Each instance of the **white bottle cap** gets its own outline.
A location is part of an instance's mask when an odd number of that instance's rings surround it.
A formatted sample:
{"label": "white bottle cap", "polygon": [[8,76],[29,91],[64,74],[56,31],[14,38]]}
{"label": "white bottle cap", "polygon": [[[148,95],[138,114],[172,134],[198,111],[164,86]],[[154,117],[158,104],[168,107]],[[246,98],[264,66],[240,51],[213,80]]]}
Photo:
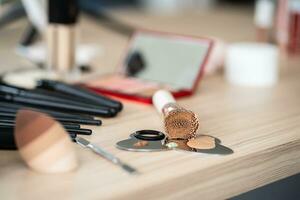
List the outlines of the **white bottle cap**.
{"label": "white bottle cap", "polygon": [[273,25],[274,12],[275,6],[273,1],[269,0],[257,0],[256,4],[255,5],[255,10],[254,21],[255,25],[261,28],[271,28]]}
{"label": "white bottle cap", "polygon": [[278,49],[275,45],[259,43],[237,43],[229,46],[227,50],[227,54],[225,60],[225,74],[226,78],[229,82],[237,85],[248,86],[269,86],[273,85],[277,82],[278,76]]}
{"label": "white bottle cap", "polygon": [[155,93],[152,98],[152,101],[154,105],[158,111],[158,112],[162,113],[162,110],[165,105],[169,103],[174,103],[176,102],[174,98],[171,93],[165,90],[159,90],[156,92]]}

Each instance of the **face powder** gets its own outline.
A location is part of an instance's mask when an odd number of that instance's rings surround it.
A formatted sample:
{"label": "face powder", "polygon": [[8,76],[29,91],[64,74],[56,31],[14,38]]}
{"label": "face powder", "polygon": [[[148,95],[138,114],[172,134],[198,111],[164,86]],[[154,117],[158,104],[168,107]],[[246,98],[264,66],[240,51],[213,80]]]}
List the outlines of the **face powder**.
{"label": "face powder", "polygon": [[195,138],[190,139],[187,143],[188,146],[192,148],[201,149],[212,149],[216,147],[216,143],[215,138],[210,136],[202,135],[203,136],[199,136]]}
{"label": "face powder", "polygon": [[[166,146],[173,146],[177,149],[185,150],[188,151],[192,151],[193,149],[187,145],[187,141],[189,140],[172,139],[170,139],[168,138],[166,142]],[[169,144],[171,145],[168,145]],[[174,145],[175,144],[177,145]]]}
{"label": "face powder", "polygon": [[132,145],[135,147],[143,147],[148,145],[148,141],[139,140],[139,141]]}

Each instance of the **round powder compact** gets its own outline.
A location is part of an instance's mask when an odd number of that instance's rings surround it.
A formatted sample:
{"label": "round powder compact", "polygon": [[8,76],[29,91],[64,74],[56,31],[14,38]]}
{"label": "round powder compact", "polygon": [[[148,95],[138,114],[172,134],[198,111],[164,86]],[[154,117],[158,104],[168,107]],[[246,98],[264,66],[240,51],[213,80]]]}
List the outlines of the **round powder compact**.
{"label": "round powder compact", "polygon": [[199,149],[214,149],[216,146],[216,139],[214,137],[203,135],[204,136],[199,136],[195,138],[190,139],[187,143],[188,146],[192,148]]}

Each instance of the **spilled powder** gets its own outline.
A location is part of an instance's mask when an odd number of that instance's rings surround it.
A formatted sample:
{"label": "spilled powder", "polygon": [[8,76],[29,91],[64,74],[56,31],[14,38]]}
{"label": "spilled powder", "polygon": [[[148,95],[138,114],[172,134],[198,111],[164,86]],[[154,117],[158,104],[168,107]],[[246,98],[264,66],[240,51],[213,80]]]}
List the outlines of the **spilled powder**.
{"label": "spilled powder", "polygon": [[192,148],[201,149],[212,149],[216,147],[216,145],[215,138],[214,138],[210,136],[202,135],[204,136],[199,136],[195,138],[190,139],[187,143],[188,146]]}

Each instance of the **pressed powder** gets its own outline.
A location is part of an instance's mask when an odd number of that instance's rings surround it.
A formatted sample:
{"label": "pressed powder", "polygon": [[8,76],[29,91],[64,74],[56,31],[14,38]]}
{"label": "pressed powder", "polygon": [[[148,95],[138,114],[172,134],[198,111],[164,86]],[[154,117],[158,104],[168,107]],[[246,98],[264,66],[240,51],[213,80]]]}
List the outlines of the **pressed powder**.
{"label": "pressed powder", "polygon": [[176,102],[172,95],[168,92],[164,90],[158,90],[153,96],[153,103],[159,112],[163,114],[165,129],[169,139],[189,139],[195,137],[195,134],[199,126],[199,122],[197,116],[193,112],[186,109],[176,104]]}
{"label": "pressed powder", "polygon": [[216,142],[214,137],[203,135],[190,139],[187,143],[187,145],[192,148],[201,149],[212,149],[216,147]]}

